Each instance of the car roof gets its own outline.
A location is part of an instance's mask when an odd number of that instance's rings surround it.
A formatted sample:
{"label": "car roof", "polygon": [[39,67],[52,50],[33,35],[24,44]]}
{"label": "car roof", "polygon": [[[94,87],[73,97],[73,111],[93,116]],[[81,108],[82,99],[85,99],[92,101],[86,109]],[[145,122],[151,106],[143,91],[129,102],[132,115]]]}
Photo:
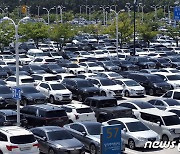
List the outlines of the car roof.
{"label": "car roof", "polygon": [[168,116],[177,115],[175,113],[169,112],[162,110],[156,109],[158,108],[154,108],[152,109],[147,109],[140,111],[143,113],[145,113],[159,116]]}
{"label": "car roof", "polygon": [[85,125],[83,126],[87,126],[100,124],[102,123],[97,122],[85,121],[83,122],[76,122],[74,123]]}
{"label": "car roof", "polygon": [[37,75],[45,77],[53,76],[57,76],[55,74],[45,73],[41,74],[34,74],[32,75]]}
{"label": "car roof", "polygon": [[66,106],[71,108],[74,109],[81,108],[79,109],[84,108],[89,108],[89,106],[82,104],[77,104],[79,103],[75,104],[71,104],[63,105],[65,108]]}
{"label": "car roof", "polygon": [[135,122],[139,122],[139,120],[134,118],[118,118],[109,120],[110,121],[115,120],[120,121],[124,123]]}
{"label": "car roof", "polygon": [[65,110],[59,107],[48,104],[37,104],[35,105],[28,105],[26,106],[31,106],[42,109],[47,111],[58,110]]}
{"label": "car roof", "polygon": [[38,129],[44,130],[46,132],[55,131],[62,130],[66,130],[62,127],[56,126],[40,126],[42,127],[38,127],[32,128],[32,130],[37,128]]}
{"label": "car roof", "polygon": [[113,97],[101,96],[94,96],[92,97],[87,97],[87,99],[98,100],[98,101],[105,100],[111,100],[109,99],[114,100],[115,100],[117,99]]}
{"label": "car roof", "polygon": [[65,80],[69,80],[78,81],[88,81],[88,80],[80,78],[75,78],[77,77],[73,78],[65,78]]}
{"label": "car roof", "polygon": [[10,109],[1,109],[0,112],[0,114],[7,115],[17,115],[17,112]]}

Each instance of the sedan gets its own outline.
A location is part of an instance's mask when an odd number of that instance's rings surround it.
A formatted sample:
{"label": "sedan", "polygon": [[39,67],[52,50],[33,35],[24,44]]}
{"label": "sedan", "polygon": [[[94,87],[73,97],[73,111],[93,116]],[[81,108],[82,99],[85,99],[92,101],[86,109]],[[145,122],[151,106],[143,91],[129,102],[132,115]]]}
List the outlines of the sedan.
{"label": "sedan", "polygon": [[136,119],[132,118],[119,118],[115,119],[112,119],[108,121],[103,123],[105,125],[111,125],[120,124],[122,129],[121,133],[122,139],[124,139],[125,144],[127,144],[130,149],[135,149],[137,147],[144,147],[145,143],[148,141],[158,141],[160,140],[160,136],[155,132],[151,130],[143,124],[143,123]]}
{"label": "sedan", "polygon": [[85,154],[85,152],[84,145],[78,140],[71,135],[68,131],[63,128],[56,126],[45,126],[41,127],[38,127],[30,129],[39,143],[39,147],[41,152],[47,154],[65,154],[69,153],[78,154]]}

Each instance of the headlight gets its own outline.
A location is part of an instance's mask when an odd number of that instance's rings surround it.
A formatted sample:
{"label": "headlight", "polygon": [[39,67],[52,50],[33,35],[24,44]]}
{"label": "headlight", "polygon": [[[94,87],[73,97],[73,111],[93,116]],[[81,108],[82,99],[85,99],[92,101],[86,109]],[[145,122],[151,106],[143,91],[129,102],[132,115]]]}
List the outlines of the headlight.
{"label": "headlight", "polygon": [[131,92],[135,92],[135,90],[134,89],[130,89]]}
{"label": "headlight", "polygon": [[55,95],[57,96],[61,96],[63,95],[59,93],[57,94]]}
{"label": "headlight", "polygon": [[140,137],[136,138],[141,141],[145,141],[146,139],[147,138]]}

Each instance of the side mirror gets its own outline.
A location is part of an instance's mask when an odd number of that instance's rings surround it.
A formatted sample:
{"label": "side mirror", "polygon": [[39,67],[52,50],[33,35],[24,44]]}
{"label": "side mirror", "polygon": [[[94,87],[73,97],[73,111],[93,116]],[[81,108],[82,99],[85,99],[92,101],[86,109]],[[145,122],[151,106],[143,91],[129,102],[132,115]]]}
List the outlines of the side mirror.
{"label": "side mirror", "polygon": [[45,137],[43,137],[43,141],[47,141],[47,138]]}
{"label": "side mirror", "polygon": [[83,136],[86,136],[88,134],[86,132],[82,132]]}
{"label": "side mirror", "polygon": [[127,129],[125,128],[122,129],[124,130],[122,131],[127,132]]}
{"label": "side mirror", "polygon": [[160,126],[161,126],[161,124],[158,120],[157,124]]}

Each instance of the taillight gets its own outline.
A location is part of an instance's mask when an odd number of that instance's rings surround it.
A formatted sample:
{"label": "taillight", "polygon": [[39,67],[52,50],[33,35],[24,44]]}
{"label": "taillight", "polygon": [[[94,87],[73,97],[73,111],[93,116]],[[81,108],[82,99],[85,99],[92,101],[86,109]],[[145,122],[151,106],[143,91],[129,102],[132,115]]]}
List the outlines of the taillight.
{"label": "taillight", "polygon": [[35,147],[39,148],[39,144],[37,143],[38,144],[34,144],[33,147]]}
{"label": "taillight", "polygon": [[75,115],[76,120],[79,119],[79,116],[77,115]]}
{"label": "taillight", "polygon": [[6,145],[6,149],[7,147],[8,151],[12,151],[14,149],[18,148],[18,146],[10,146]]}

